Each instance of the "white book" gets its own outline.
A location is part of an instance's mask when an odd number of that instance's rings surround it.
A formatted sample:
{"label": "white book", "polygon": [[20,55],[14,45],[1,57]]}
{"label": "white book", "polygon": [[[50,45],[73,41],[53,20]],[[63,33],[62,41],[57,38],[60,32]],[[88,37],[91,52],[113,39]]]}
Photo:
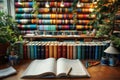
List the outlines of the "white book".
{"label": "white book", "polygon": [[0,69],[0,78],[6,77],[14,74],[18,72],[12,67],[7,67],[9,68]]}
{"label": "white book", "polygon": [[39,60],[35,60],[31,62],[31,63],[26,70],[22,75],[21,78],[55,78],[59,77],[57,78],[64,77],[90,77],[90,76],[83,64],[82,64],[80,60],[76,59],[72,60],[73,59],[60,58],[57,60],[54,58],[47,58],[49,59]]}

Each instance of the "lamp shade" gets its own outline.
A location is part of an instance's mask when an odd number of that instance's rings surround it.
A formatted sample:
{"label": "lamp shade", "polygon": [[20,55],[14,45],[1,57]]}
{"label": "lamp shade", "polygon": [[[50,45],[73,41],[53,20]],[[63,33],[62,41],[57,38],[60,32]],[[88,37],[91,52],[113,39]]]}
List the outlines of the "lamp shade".
{"label": "lamp shade", "polygon": [[109,47],[103,51],[106,53],[111,54],[120,54],[120,52],[114,47],[112,43],[111,43]]}

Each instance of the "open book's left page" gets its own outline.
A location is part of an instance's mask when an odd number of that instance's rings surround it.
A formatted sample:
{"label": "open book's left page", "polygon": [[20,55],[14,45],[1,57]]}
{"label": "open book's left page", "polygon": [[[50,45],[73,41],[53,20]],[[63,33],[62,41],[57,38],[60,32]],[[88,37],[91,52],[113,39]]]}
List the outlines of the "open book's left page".
{"label": "open book's left page", "polygon": [[39,60],[35,60],[31,62],[31,63],[23,74],[21,78],[43,78],[49,76],[47,77],[51,76],[55,76],[56,74],[56,60],[53,58],[47,58],[49,59]]}

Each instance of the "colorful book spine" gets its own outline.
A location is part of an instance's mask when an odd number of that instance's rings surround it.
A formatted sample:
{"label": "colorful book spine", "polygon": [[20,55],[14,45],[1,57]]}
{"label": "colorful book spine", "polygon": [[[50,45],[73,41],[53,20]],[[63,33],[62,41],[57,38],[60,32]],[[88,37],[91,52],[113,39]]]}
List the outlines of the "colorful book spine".
{"label": "colorful book spine", "polygon": [[67,44],[65,43],[63,43],[62,48],[62,57],[67,58]]}
{"label": "colorful book spine", "polygon": [[38,55],[38,59],[41,59],[41,43],[38,43],[38,48],[37,49]]}
{"label": "colorful book spine", "polygon": [[52,52],[54,52],[53,43],[50,43],[49,48],[49,57],[54,57],[54,53]]}
{"label": "colorful book spine", "polygon": [[69,49],[70,44],[67,44],[67,58],[70,59],[70,47]]}
{"label": "colorful book spine", "polygon": [[77,44],[73,44],[73,59],[76,59],[77,57],[76,45]]}
{"label": "colorful book spine", "polygon": [[69,49],[70,54],[69,57],[71,59],[73,59],[73,44],[70,44]]}
{"label": "colorful book spine", "polygon": [[54,58],[58,59],[57,58],[57,52],[58,48],[57,50],[58,44],[56,43],[55,42],[53,46],[54,50],[53,48]]}
{"label": "colorful book spine", "polygon": [[62,43],[60,43],[58,44],[58,48],[57,52],[58,50],[57,55],[58,57],[57,58],[63,57],[62,56]]}
{"label": "colorful book spine", "polygon": [[44,59],[45,57],[45,43],[42,43],[41,46],[41,59]]}
{"label": "colorful book spine", "polygon": [[27,47],[26,42],[23,46],[23,57],[24,59],[28,59],[27,52]]}
{"label": "colorful book spine", "polygon": [[49,58],[49,44],[48,42],[45,46],[45,56],[46,54],[45,58]]}

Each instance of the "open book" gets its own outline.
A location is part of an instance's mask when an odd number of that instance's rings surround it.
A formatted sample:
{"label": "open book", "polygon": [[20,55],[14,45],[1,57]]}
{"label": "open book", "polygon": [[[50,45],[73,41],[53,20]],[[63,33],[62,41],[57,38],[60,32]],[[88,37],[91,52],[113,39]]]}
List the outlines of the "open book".
{"label": "open book", "polygon": [[50,78],[59,77],[57,78],[64,77],[90,77],[89,73],[87,71],[83,65],[80,60],[76,59],[75,60],[63,58],[59,58],[57,61],[55,58],[47,58],[49,59],[39,60],[35,60],[31,62],[31,63],[21,77],[22,78]]}

